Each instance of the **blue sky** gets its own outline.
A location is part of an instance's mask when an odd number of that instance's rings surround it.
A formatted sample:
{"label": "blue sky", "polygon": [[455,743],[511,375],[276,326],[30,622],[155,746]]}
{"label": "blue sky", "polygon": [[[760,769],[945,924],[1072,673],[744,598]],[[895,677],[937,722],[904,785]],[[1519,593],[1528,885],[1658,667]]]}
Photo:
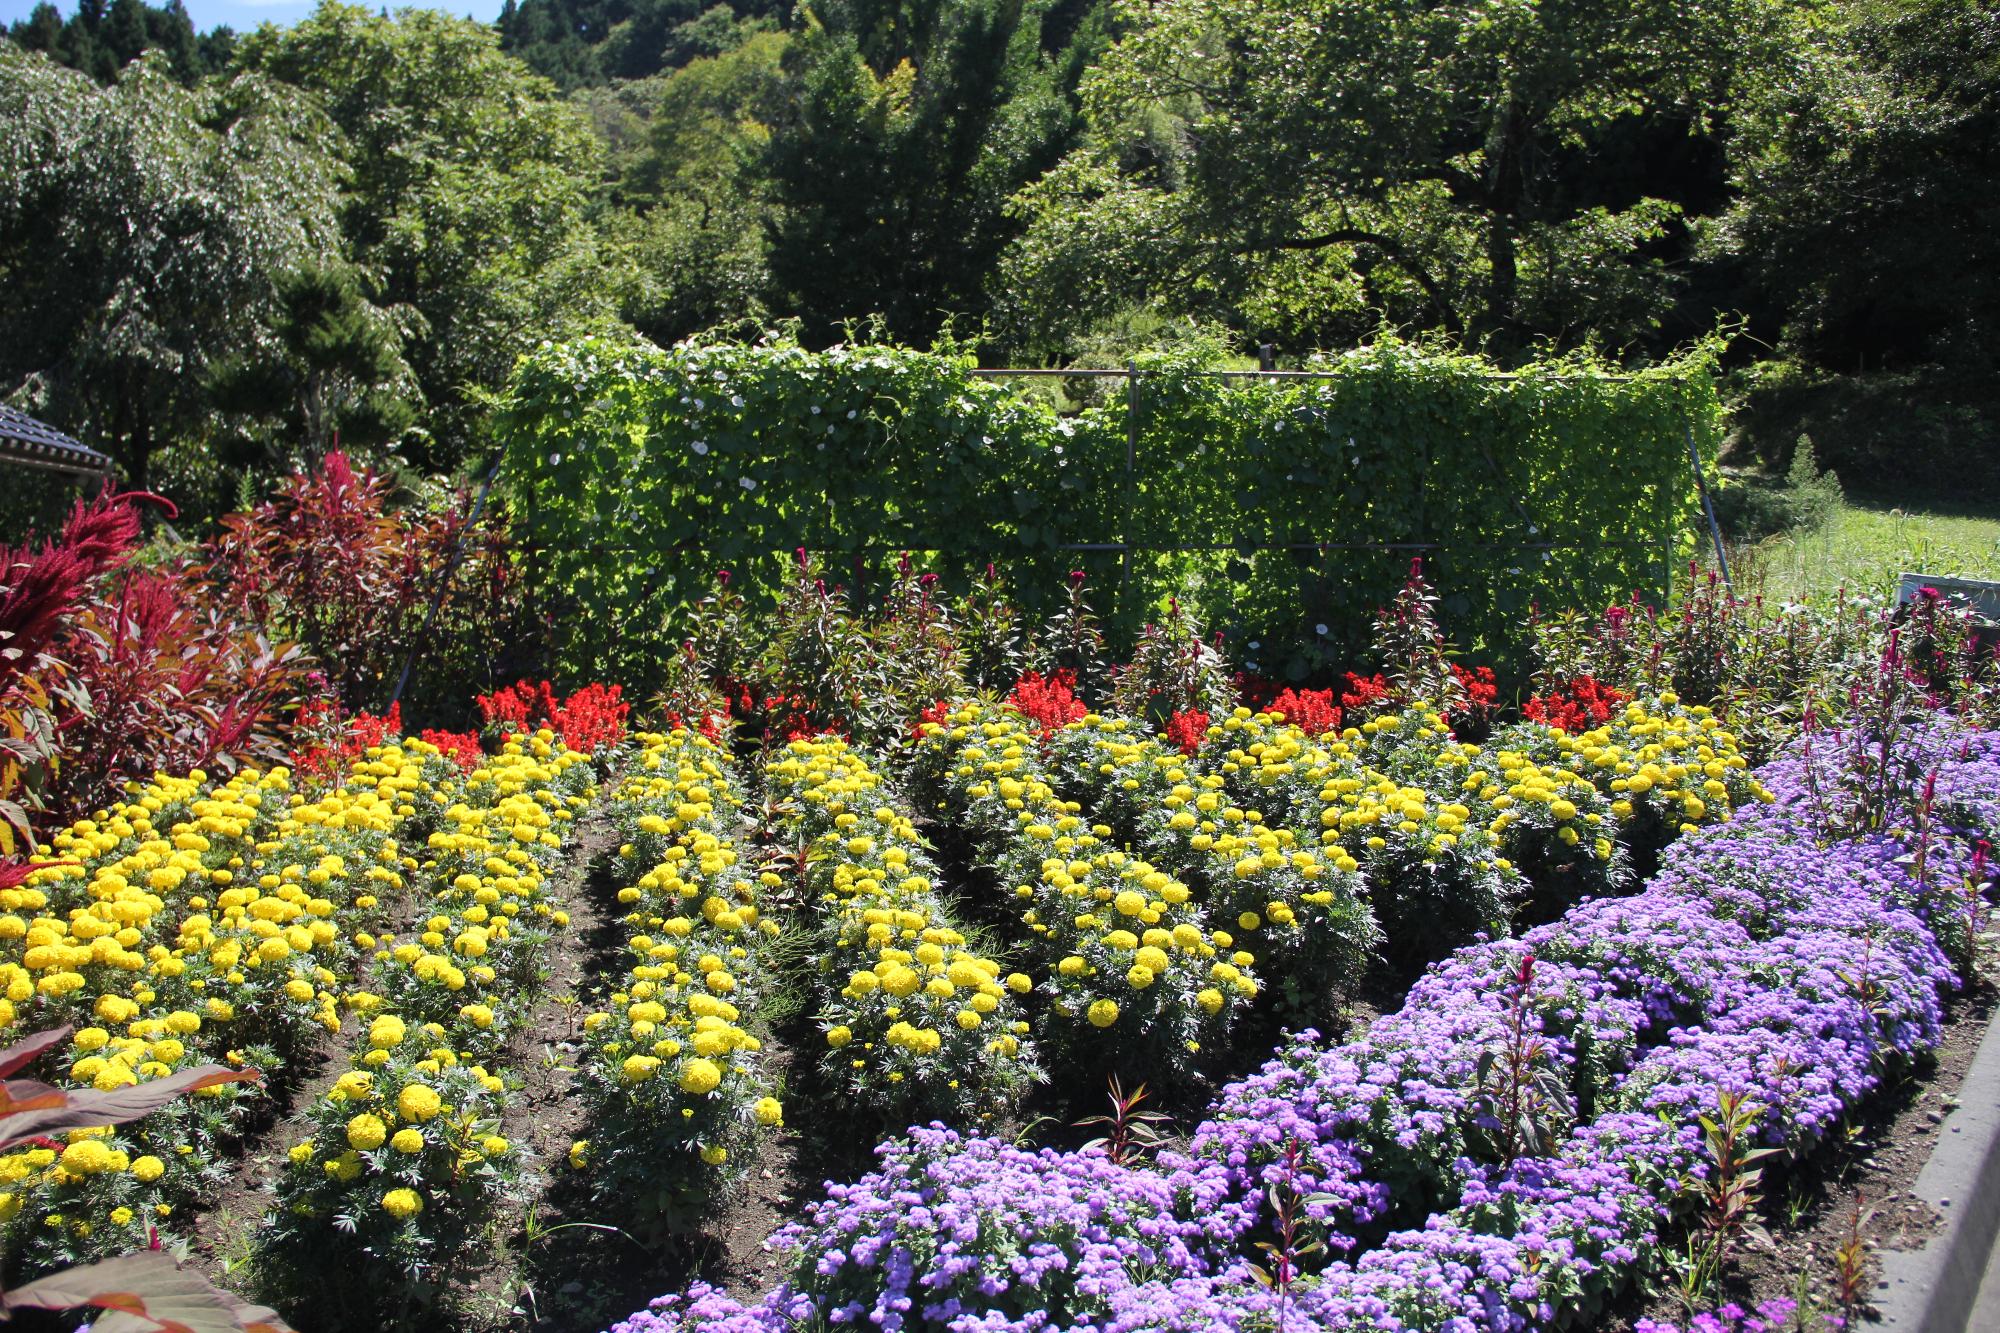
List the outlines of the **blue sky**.
{"label": "blue sky", "polygon": [[[315,6],[315,0],[183,0],[197,31],[224,25],[241,30],[252,28],[265,21],[288,23],[308,14]],[[499,13],[502,0],[452,0],[445,2],[410,6],[433,8],[489,20]],[[0,0],[0,23],[9,23],[26,17],[35,7],[37,0]],[[76,0],[54,0],[65,17],[74,12]],[[409,6],[409,0],[387,5],[391,9]]]}

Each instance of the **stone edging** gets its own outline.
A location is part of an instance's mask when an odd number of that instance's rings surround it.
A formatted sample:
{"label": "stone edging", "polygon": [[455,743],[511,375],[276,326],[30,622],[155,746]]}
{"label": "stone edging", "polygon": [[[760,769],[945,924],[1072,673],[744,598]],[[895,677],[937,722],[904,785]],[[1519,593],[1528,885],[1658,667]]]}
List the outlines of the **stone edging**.
{"label": "stone edging", "polygon": [[1912,1194],[1935,1208],[1944,1220],[1941,1229],[1916,1250],[1884,1250],[1883,1275],[1874,1303],[1880,1314],[1880,1327],[1914,1333],[1969,1333],[1971,1315],[2000,1229],[2000,1020],[1990,1025],[1956,1095],[1960,1105],[1941,1126],[1937,1145],[1912,1186]]}

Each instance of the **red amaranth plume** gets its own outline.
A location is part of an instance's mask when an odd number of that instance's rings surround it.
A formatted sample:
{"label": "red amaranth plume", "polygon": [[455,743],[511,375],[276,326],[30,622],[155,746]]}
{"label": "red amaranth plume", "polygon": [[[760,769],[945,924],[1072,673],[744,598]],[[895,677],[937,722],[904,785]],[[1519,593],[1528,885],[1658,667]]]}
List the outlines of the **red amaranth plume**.
{"label": "red amaranth plume", "polygon": [[23,669],[48,645],[62,616],[70,612],[91,581],[124,562],[136,544],[140,529],[138,513],[131,501],[141,499],[161,504],[170,514],[177,512],[169,502],[149,492],[113,493],[107,490],[94,499],[76,503],[56,540],[36,548],[0,546],[0,644],[4,644],[8,659],[0,674],[10,675]]}
{"label": "red amaranth plume", "polygon": [[335,492],[344,492],[355,484],[355,475],[348,457],[343,450],[334,450],[327,453],[323,460],[323,474]]}

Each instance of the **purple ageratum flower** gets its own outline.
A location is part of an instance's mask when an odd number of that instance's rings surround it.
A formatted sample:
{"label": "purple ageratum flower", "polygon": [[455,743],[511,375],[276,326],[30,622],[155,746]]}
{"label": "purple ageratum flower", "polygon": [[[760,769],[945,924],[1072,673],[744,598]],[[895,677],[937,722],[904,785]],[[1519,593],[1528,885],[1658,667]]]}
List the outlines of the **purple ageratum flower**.
{"label": "purple ageratum flower", "polygon": [[[1783,1333],[1795,1326],[1796,1302],[1786,1298],[1773,1298],[1759,1304],[1753,1313],[1734,1303],[1725,1304],[1714,1311],[1697,1314],[1685,1327],[1685,1333]],[[1682,1327],[1674,1323],[1641,1318],[1634,1326],[1634,1333],[1683,1333]],[[1844,1326],[1838,1316],[1828,1316],[1824,1326],[1829,1330]]]}
{"label": "purple ageratum flower", "polygon": [[[1759,774],[1779,799],[1675,843],[1652,884],[1635,898],[1586,904],[1518,942],[1479,943],[1444,960],[1360,1040],[1331,1048],[1302,1033],[1260,1071],[1227,1087],[1185,1156],[1165,1153],[1155,1167],[1115,1168],[1098,1153],[1032,1153],[934,1128],[883,1148],[883,1168],[853,1186],[841,1186],[777,1242],[793,1254],[792,1282],[750,1308],[698,1287],[633,1319],[666,1319],[703,1301],[715,1328],[758,1333],[793,1320],[1033,1333],[1267,1328],[1282,1298],[1290,1328],[1464,1331],[1538,1328],[1597,1308],[1652,1259],[1673,1198],[1708,1167],[1698,1121],[1724,1091],[1747,1092],[1762,1110],[1765,1141],[1803,1153],[1894,1064],[1936,1042],[1944,991],[1957,984],[1901,833],[1884,832],[1822,848],[1795,756]],[[1481,1156],[1479,1062],[1511,1029],[1523,950],[1538,961],[1517,1003],[1572,1099],[1560,1109],[1575,1123],[1547,1156],[1500,1163]],[[2000,737],[1930,730],[1914,741],[1936,759],[1937,789],[1967,798],[1930,848],[1934,867],[1973,873],[1968,838],[1993,836],[1991,792],[2000,789]],[[1333,1233],[1335,1261],[1279,1295],[1254,1280],[1244,1261],[1271,1185],[1329,1195],[1308,1209]],[[1691,1329],[1752,1333],[1769,1321],[1724,1309]],[[1288,1141],[1304,1149],[1297,1180],[1273,1172]],[[692,1324],[632,1324],[632,1333],[676,1333]],[[1366,1240],[1405,1216],[1419,1224]]]}
{"label": "purple ageratum flower", "polygon": [[[1113,1295],[1156,1275],[1197,1275],[1220,1267],[1238,1236],[1243,1209],[1233,1208],[1226,1180],[1169,1162],[1157,1170],[1117,1166],[1101,1153],[1029,1152],[996,1139],[969,1139],[935,1124],[882,1147],[880,1168],[850,1185],[831,1185],[827,1197],[772,1242],[791,1257],[788,1297],[818,1320],[830,1321],[857,1301],[859,1318],[886,1327],[1063,1328],[1074,1312],[1101,1310]],[[977,1322],[996,1314],[1027,1323]]]}

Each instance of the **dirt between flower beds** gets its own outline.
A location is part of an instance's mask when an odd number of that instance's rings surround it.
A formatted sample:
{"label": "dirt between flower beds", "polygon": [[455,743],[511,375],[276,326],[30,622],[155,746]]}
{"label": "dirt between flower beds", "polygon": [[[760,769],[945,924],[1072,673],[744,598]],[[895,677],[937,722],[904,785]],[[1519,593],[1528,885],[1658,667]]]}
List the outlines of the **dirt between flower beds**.
{"label": "dirt between flower beds", "polygon": [[[1823,1326],[1809,1311],[1836,1312],[1834,1251],[1849,1239],[1858,1203],[1868,1260],[1864,1290],[1872,1294],[1882,1287],[1880,1253],[1883,1248],[1914,1248],[1943,1227],[1943,1218],[1910,1190],[1936,1147],[1942,1127],[1958,1105],[1956,1094],[1994,1016],[1997,1000],[1995,958],[1987,953],[1976,984],[1950,1002],[1934,1067],[1906,1070],[1867,1101],[1848,1141],[1826,1143],[1801,1170],[1767,1172],[1761,1216],[1773,1246],[1744,1246],[1720,1292],[1701,1307],[1709,1310],[1729,1300],[1747,1309],[1776,1297],[1801,1301],[1802,1327],[1816,1332]],[[1672,1290],[1629,1301],[1603,1326],[1611,1333],[1627,1333],[1641,1317],[1685,1324],[1688,1314]],[[1857,1312],[1865,1323],[1874,1312],[1866,1305]]]}

